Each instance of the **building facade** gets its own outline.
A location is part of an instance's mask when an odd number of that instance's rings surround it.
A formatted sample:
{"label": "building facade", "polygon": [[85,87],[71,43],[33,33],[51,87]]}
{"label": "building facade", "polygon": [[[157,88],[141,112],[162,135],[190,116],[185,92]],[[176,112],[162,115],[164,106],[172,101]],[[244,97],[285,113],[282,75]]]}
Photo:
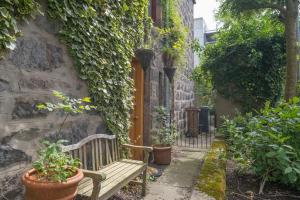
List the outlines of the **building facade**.
{"label": "building facade", "polygon": [[[145,82],[144,105],[144,138],[143,142],[146,146],[152,144],[151,135],[152,130],[157,128],[157,124],[155,118],[155,109],[159,106],[164,106],[170,110],[172,101],[173,101],[171,93],[171,85],[164,71],[164,66],[161,49],[162,45],[160,40],[156,40],[154,43],[154,57],[151,63],[151,67],[145,71]],[[189,29],[187,40],[188,46],[186,53],[186,66],[177,67],[184,70],[177,71],[174,82],[174,119],[178,129],[183,134],[186,130],[186,125],[187,121],[185,110],[187,108],[194,105],[194,86],[193,81],[190,80],[191,73],[194,67],[194,54],[191,48],[191,44],[194,38],[194,8],[195,0],[180,0],[180,10],[184,25]],[[163,12],[161,3],[161,0],[152,0],[151,3],[150,13],[154,22],[154,26],[161,27],[163,23]]]}
{"label": "building facade", "polygon": [[[37,110],[35,104],[51,100],[51,90],[57,90],[76,97],[88,96],[87,84],[79,78],[72,59],[64,43],[59,40],[58,35],[59,26],[45,16],[39,15],[34,20],[30,20],[28,24],[23,24],[21,28],[23,35],[18,38],[16,49],[6,54],[0,62],[0,159],[0,200],[2,195],[9,199],[22,199],[22,188],[20,184],[20,175],[31,166],[31,162],[36,158],[36,152],[40,140],[45,138],[53,140],[57,139],[56,130],[65,117],[59,112],[46,114]],[[161,43],[158,39],[154,44],[154,57],[149,68],[145,72],[141,68],[140,63],[134,58],[132,64],[135,71],[134,75],[136,91],[135,106],[139,108],[134,110],[132,120],[136,120],[130,134],[133,143],[151,145],[151,130],[156,129],[155,114],[155,107],[160,106],[171,107],[170,83],[164,72],[161,49]],[[184,132],[186,128],[185,108],[193,105],[194,99],[193,83],[189,78],[194,65],[194,57],[191,47],[186,52],[187,63],[182,72],[177,74],[175,81],[175,121],[179,130]],[[100,116],[93,114],[85,114],[78,116],[71,116],[66,122],[62,130],[61,135],[72,143],[76,143],[88,135],[107,132],[106,126]],[[191,0],[181,0],[181,12],[185,25],[189,28],[188,44],[193,40],[193,6],[195,2]],[[160,26],[162,22],[162,8],[160,0],[150,0],[149,7],[156,26]],[[46,7],[42,7],[42,12],[47,13]]]}

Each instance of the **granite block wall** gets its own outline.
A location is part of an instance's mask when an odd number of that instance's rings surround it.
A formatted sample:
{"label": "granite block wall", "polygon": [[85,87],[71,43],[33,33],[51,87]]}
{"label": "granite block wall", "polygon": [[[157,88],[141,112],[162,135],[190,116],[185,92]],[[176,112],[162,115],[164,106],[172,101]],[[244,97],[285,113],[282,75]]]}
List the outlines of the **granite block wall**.
{"label": "granite block wall", "polygon": [[37,16],[36,20],[32,20],[27,24],[21,25],[23,36],[18,38],[15,50],[6,53],[0,61],[0,199],[4,198],[9,199],[22,199],[22,187],[20,187],[20,176],[30,165],[31,161],[35,159],[40,140],[45,138],[53,141],[62,138],[69,140],[72,144],[91,134],[106,132],[101,117],[93,113],[70,117],[66,122],[60,135],[56,133],[64,118],[64,114],[60,112],[50,113],[37,110],[34,106],[40,102],[51,101],[55,99],[52,96],[52,90],[57,90],[74,97],[83,97],[88,95],[87,85],[79,79],[73,63],[64,44],[58,39],[58,27],[45,16]]}
{"label": "granite block wall", "polygon": [[[190,78],[191,73],[194,67],[194,54],[189,44],[191,44],[194,37],[194,9],[193,11],[194,4],[194,0],[180,0],[180,8],[184,23],[187,27],[189,31],[187,40],[188,46],[186,53],[186,66],[178,66],[175,79],[175,120],[178,130],[183,134],[186,130],[187,119],[185,109],[194,105],[194,85]],[[155,120],[155,108],[162,103],[162,106],[171,107],[171,95],[170,84],[163,70],[164,65],[162,60],[161,45],[160,41],[156,41],[154,48],[154,58],[151,67],[145,73],[145,100],[144,109],[145,113],[144,118],[145,121],[144,126],[144,144],[151,144],[151,130],[157,128],[157,124]],[[159,101],[161,95],[163,95],[164,102]]]}

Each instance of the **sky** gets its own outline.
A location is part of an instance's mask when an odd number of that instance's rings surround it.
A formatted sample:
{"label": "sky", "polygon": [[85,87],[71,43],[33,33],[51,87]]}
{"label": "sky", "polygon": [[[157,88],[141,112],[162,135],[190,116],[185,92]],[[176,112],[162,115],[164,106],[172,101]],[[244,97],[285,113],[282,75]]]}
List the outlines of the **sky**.
{"label": "sky", "polygon": [[196,18],[203,17],[205,21],[207,26],[207,30],[215,30],[216,28],[216,24],[214,16],[214,12],[215,12],[218,6],[218,3],[215,1],[217,0],[196,0],[196,4],[194,8],[194,18]]}

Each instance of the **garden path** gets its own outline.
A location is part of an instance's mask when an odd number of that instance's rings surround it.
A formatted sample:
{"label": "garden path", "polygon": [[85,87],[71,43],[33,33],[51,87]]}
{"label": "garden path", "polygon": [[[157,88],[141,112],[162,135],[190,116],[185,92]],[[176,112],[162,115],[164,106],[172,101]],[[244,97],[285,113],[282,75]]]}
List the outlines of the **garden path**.
{"label": "garden path", "polygon": [[154,182],[149,182],[147,194],[144,200],[188,200],[192,199],[203,200],[210,200],[204,196],[193,191],[193,188],[197,179],[199,175],[200,169],[206,150],[200,151],[191,151],[175,148],[173,151],[173,159],[171,165],[165,168],[161,177],[160,177]]}

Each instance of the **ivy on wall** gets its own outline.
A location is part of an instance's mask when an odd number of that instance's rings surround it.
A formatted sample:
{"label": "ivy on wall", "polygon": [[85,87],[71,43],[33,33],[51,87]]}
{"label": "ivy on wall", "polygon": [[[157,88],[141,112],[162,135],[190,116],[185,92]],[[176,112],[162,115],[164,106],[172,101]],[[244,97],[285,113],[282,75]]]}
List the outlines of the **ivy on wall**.
{"label": "ivy on wall", "polygon": [[0,9],[0,55],[4,50],[9,49],[14,50],[15,46],[16,39],[21,33],[17,26],[17,20],[25,20],[29,17],[36,11],[37,11],[39,6],[37,2],[33,0],[21,0],[17,1],[13,0],[1,0]]}
{"label": "ivy on wall", "polygon": [[[121,143],[128,142],[128,133],[130,125],[130,111],[132,108],[132,103],[133,81],[131,77],[131,61],[134,56],[134,50],[142,45],[144,37],[145,17],[148,6],[148,0],[124,0],[120,1],[110,0],[48,0],[48,13],[53,19],[58,21],[62,26],[60,33],[63,39],[66,43],[75,62],[75,64],[81,78],[86,81],[90,94],[102,115],[108,128],[112,133],[117,135]],[[16,26],[16,21],[19,16],[27,16],[37,9],[38,5],[32,0],[23,0],[19,5],[13,4],[10,0],[6,0],[8,6],[4,7],[9,10],[9,15],[11,22],[10,29],[6,33],[0,32],[0,41],[4,34],[14,38],[10,40],[4,39],[5,47],[0,43],[2,49],[7,48],[16,40],[15,38],[19,32]],[[20,9],[20,15],[16,14]],[[1,12],[1,16],[6,14]]]}
{"label": "ivy on wall", "polygon": [[121,142],[127,142],[130,123],[130,111],[132,108],[132,101],[133,81],[130,75],[131,71],[131,61],[134,56],[134,49],[140,44],[143,39],[144,26],[143,22],[145,9],[148,5],[146,0],[124,0],[120,1],[110,0],[89,0],[81,1],[67,0],[63,1],[59,0],[49,0],[49,15],[59,20],[63,25],[61,35],[66,42],[75,61],[81,78],[87,82],[90,94],[93,98],[109,129],[112,133],[116,134]]}

